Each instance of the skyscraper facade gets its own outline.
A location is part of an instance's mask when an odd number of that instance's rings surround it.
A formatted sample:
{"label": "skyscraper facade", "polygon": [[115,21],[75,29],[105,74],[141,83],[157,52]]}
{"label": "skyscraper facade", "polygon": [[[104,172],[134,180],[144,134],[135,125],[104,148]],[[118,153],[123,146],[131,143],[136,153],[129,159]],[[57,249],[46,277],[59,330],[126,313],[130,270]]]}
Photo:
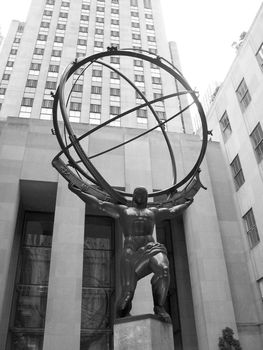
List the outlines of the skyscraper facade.
{"label": "skyscraper facade", "polygon": [[[26,23],[13,22],[4,46],[1,61],[0,82],[1,96],[1,117],[13,116],[26,118],[51,119],[52,105],[52,97],[50,93],[55,91],[59,75],[72,60],[98,53],[112,46],[123,48],[144,49],[171,60],[171,53],[167,42],[163,40],[165,36],[163,23],[160,13],[160,1],[85,1],[39,1],[32,3]],[[72,122],[83,122],[93,124],[99,124],[114,115],[141,101],[134,91],[131,91],[114,71],[109,72],[106,68],[99,64],[94,63],[90,69],[80,76],[76,73],[71,83],[75,83],[69,106],[70,118]],[[159,97],[171,91],[171,86],[175,88],[174,81],[164,76],[160,70],[152,64],[146,64],[139,60],[128,60],[124,58],[112,57],[105,62],[116,68],[124,71],[140,90],[153,98]],[[153,125],[153,120],[146,109],[140,109],[136,116],[128,121],[118,119],[113,125],[145,128]],[[191,121],[188,114],[183,120],[178,119],[173,121],[167,128],[172,131],[191,132]],[[176,102],[167,100],[155,106],[160,119],[164,120],[171,110],[171,106]]]}
{"label": "skyscraper facade", "polygon": [[[114,305],[120,293],[120,280],[122,235],[118,221],[83,202],[68,190],[66,180],[51,167],[51,161],[59,151],[51,120],[53,97],[61,75],[70,62],[115,47],[148,50],[157,60],[159,55],[179,66],[179,61],[175,43],[168,44],[165,37],[160,0],[73,0],[69,1],[33,0],[25,24],[13,20],[0,57],[0,271],[0,350],[41,349],[72,350],[113,350]],[[174,348],[180,350],[208,350],[216,348],[223,329],[230,326],[245,349],[262,350],[262,308],[259,291],[251,281],[251,265],[245,249],[238,209],[232,195],[231,178],[218,142],[210,142],[202,165],[201,180],[207,189],[198,192],[193,203],[184,214],[174,219],[157,222],[154,237],[166,246],[170,263],[171,283],[166,307],[171,316],[173,325]],[[113,147],[138,135],[156,123],[148,108],[140,108],[130,117],[115,121],[83,141],[88,157],[109,148],[115,148],[110,152],[93,160],[96,167],[112,186],[131,192],[138,186],[144,186],[151,192],[169,187],[173,181],[172,167],[163,134],[158,130],[120,148]],[[142,103],[142,98],[117,74],[99,62],[93,62],[85,71],[75,72],[68,82],[66,93],[72,92],[68,98],[68,113],[76,134],[81,135],[117,114]],[[123,73],[150,99],[180,91],[182,87],[155,65],[133,58],[113,56],[102,61]],[[198,157],[202,141],[197,135],[193,135],[189,112],[185,111],[181,116],[168,123],[166,128],[175,156],[179,181],[187,175]],[[135,294],[132,311],[133,315],[152,313],[153,307],[150,276],[139,281]],[[188,102],[184,94],[153,105],[159,117],[163,120],[184,109]]]}

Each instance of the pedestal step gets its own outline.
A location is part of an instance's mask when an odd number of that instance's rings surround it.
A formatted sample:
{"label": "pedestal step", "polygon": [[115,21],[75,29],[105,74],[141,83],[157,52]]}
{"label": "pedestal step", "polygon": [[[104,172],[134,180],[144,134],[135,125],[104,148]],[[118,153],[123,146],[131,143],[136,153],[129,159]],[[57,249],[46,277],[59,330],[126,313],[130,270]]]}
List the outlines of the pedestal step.
{"label": "pedestal step", "polygon": [[122,318],[116,320],[114,326],[114,350],[174,350],[173,334],[172,323],[165,323],[159,320],[157,316],[149,314],[146,315],[144,315]]}

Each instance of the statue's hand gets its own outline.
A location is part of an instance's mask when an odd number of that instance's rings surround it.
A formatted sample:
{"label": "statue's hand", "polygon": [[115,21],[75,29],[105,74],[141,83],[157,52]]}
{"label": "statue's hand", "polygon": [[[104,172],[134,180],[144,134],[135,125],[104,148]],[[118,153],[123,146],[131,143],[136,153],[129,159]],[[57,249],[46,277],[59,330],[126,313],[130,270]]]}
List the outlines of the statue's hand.
{"label": "statue's hand", "polygon": [[174,214],[179,213],[180,213],[192,204],[193,200],[193,198],[189,198],[191,199],[186,199],[186,201],[182,204],[175,206],[170,209],[170,213]]}
{"label": "statue's hand", "polygon": [[69,190],[70,190],[74,193],[78,194],[81,193],[81,189],[80,191],[79,187],[75,186],[74,184],[70,182],[68,185]]}
{"label": "statue's hand", "polygon": [[195,198],[187,198],[185,204],[186,206],[187,204],[187,207],[191,205],[193,203],[194,199]]}

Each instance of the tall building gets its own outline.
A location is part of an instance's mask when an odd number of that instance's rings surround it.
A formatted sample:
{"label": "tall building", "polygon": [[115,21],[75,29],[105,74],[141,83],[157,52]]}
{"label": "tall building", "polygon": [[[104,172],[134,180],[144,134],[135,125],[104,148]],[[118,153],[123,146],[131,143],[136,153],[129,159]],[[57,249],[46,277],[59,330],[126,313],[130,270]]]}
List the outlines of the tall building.
{"label": "tall building", "polygon": [[[4,118],[8,116],[28,118],[51,119],[53,97],[49,94],[55,91],[59,75],[72,60],[103,51],[112,46],[124,48],[145,49],[171,60],[170,48],[164,38],[164,27],[161,15],[160,1],[100,1],[38,1],[32,2],[26,24],[13,21],[4,46],[0,64],[1,113],[0,117]],[[140,96],[136,95],[116,73],[99,64],[94,63],[91,68],[79,77],[77,74],[73,77],[74,89],[69,106],[71,121],[97,124],[141,101]],[[165,77],[161,71],[153,65],[146,65],[140,60],[132,60],[128,62],[126,58],[112,57],[105,62],[120,70],[125,70],[125,74],[144,92],[155,98],[170,92],[175,85],[173,80]],[[114,126],[142,127],[153,126],[154,118],[148,117],[147,109],[142,109],[137,112],[137,116],[128,121],[124,119],[115,121]],[[191,119],[185,116],[184,120],[176,119],[168,125],[168,130],[182,132],[192,132]],[[161,119],[165,119],[172,109],[173,104],[179,102],[167,100],[157,105],[156,109]],[[172,55],[177,58],[176,52]]]}
{"label": "tall building", "polygon": [[[122,48],[146,49],[178,65],[178,54],[174,43],[168,44],[165,39],[160,0],[77,0],[71,1],[33,0],[26,23],[14,21],[6,38],[0,58],[0,133],[0,350],[41,349],[72,350],[113,350],[114,304],[120,293],[120,280],[122,235],[118,221],[85,204],[68,190],[66,181],[51,166],[51,161],[59,151],[56,137],[52,133],[51,111],[53,98],[50,93],[55,91],[60,76],[70,62],[114,46]],[[171,271],[171,283],[167,304],[173,324],[175,350],[210,350],[216,348],[223,329],[230,326],[244,349],[262,350],[263,346],[262,331],[263,311],[260,291],[252,278],[253,264],[248,253],[245,228],[241,222],[239,209],[233,195],[232,177],[218,142],[210,142],[202,165],[201,181],[209,189],[198,191],[193,203],[182,216],[157,223],[155,237],[167,247]],[[69,83],[68,90],[73,90],[68,102],[68,114],[77,134],[81,134],[117,114],[141,103],[141,98],[116,75],[99,62],[95,62],[82,74],[74,74]],[[169,187],[173,179],[167,147],[161,133],[156,130],[142,138],[95,159],[94,164],[111,185],[132,192],[135,187],[143,184],[150,192]],[[125,74],[149,99],[181,90],[181,86],[156,67],[136,59],[113,56],[104,61]],[[139,109],[135,115],[107,126],[84,141],[89,156],[136,136],[156,124],[148,109]],[[197,135],[193,135],[189,112],[185,111],[181,117],[169,122],[166,128],[175,155],[179,182],[190,171],[198,156],[202,142]],[[139,281],[134,299],[132,315],[152,313],[153,306],[149,276]],[[187,98],[183,95],[154,106],[161,120],[188,106]]]}
{"label": "tall building", "polygon": [[240,219],[245,228],[244,238],[247,255],[251,261],[251,282],[259,288],[263,299],[263,231],[262,208],[261,200],[263,195],[262,172],[263,147],[262,114],[263,103],[262,99],[263,89],[263,29],[262,25],[263,15],[263,6],[261,6],[250,28],[237,52],[236,57],[224,81],[221,86],[207,115],[209,128],[213,130],[213,140],[220,142],[232,179],[232,186],[235,200],[237,204]]}

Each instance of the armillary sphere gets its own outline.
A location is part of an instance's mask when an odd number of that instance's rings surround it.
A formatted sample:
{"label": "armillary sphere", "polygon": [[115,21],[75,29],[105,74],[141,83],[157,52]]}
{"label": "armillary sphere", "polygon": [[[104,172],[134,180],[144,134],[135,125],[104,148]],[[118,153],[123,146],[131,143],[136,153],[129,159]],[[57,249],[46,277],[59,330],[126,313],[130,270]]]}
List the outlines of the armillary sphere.
{"label": "armillary sphere", "polygon": [[[149,197],[155,197],[166,194],[165,198],[160,205],[169,205],[169,203],[178,203],[193,197],[202,186],[199,179],[199,173],[200,165],[204,157],[207,145],[207,139],[208,133],[205,115],[196,93],[189,85],[183,76],[177,68],[165,59],[150,52],[144,50],[124,49],[118,49],[115,47],[109,47],[107,51],[97,53],[85,58],[77,59],[68,66],[62,75],[59,85],[55,94],[54,93],[53,116],[54,132],[61,148],[61,150],[51,163],[66,180],[82,190],[82,191],[95,196],[99,199],[116,203],[128,205],[133,194],[127,192],[115,189],[105,179],[92,163],[92,158],[106,153],[135,140],[145,135],[158,128],[160,129],[166,142],[171,162],[173,174],[173,182],[170,187],[156,192],[149,193]],[[143,102],[143,103],[123,112],[100,124],[95,126],[80,136],[76,136],[67,110],[67,106],[75,84],[84,72],[95,63],[105,67],[116,74],[127,82],[136,92]],[[196,105],[202,126],[202,140],[200,152],[192,168],[186,176],[177,183],[177,177],[176,164],[171,144],[165,130],[165,124],[179,116],[192,105]],[[90,157],[86,154],[81,145],[80,141],[94,133],[105,126],[138,110],[145,107],[150,110],[156,121],[156,126],[144,131],[139,135],[113,147]],[[171,94],[162,96],[152,100],[148,100],[142,91],[125,75],[120,71],[111,65],[107,64],[103,58],[111,56],[128,57],[142,60],[150,63],[158,67],[163,70],[174,78],[176,83],[181,85],[182,89],[178,90]],[[165,120],[160,120],[157,113],[154,108],[154,103],[166,100],[174,97],[178,97],[186,94],[190,95],[193,102],[183,109]],[[65,97],[66,83],[73,74],[78,76],[71,89],[67,98]],[[61,113],[63,125],[61,132],[61,123],[58,119],[59,109]],[[62,156],[68,160],[66,162],[61,158]]]}

